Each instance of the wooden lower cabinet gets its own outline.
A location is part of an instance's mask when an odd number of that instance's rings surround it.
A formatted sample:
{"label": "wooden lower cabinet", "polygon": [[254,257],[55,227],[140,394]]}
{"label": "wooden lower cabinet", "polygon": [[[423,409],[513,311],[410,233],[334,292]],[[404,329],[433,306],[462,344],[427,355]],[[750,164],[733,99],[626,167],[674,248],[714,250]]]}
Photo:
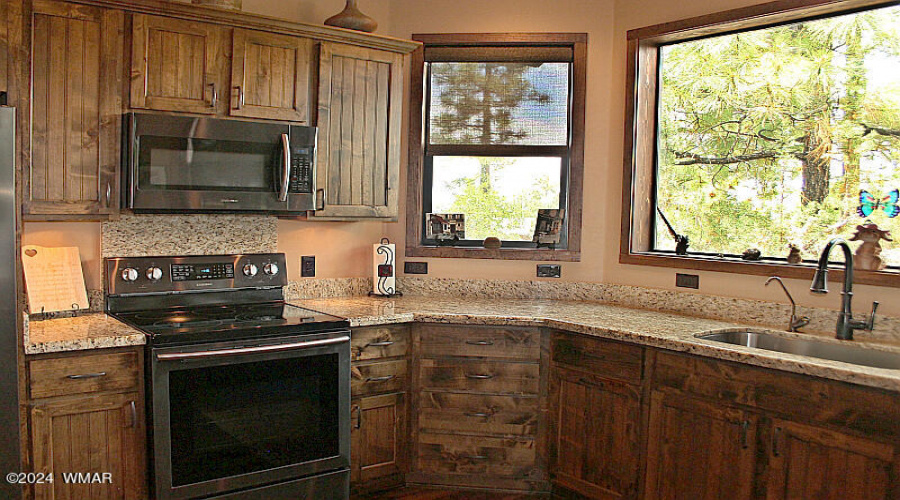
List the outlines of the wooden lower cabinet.
{"label": "wooden lower cabinet", "polygon": [[712,499],[725,498],[737,500],[754,498],[754,478],[756,470],[758,416],[745,411],[683,396],[654,391],[651,396],[644,497],[666,499]]}
{"label": "wooden lower cabinet", "polygon": [[640,417],[640,387],[598,377],[575,370],[555,367],[551,371],[551,444],[551,478],[555,484],[595,499],[637,498],[640,453],[639,431]]}
{"label": "wooden lower cabinet", "polygon": [[775,419],[772,423],[772,444],[768,459],[769,465],[766,484],[767,499],[868,500],[900,499],[898,488],[898,447],[842,433],[790,421]]}
{"label": "wooden lower cabinet", "polygon": [[[140,499],[146,496],[144,485],[145,478],[143,405],[139,393],[134,392],[121,394],[106,394],[59,401],[40,402],[34,405],[31,412],[32,424],[31,435],[33,446],[33,469],[35,473],[53,474],[53,483],[34,485],[34,498],[39,499]],[[74,483],[69,475],[78,477]]]}
{"label": "wooden lower cabinet", "polygon": [[356,483],[366,482],[391,481],[402,482],[402,475],[405,470],[406,452],[405,445],[407,405],[406,393],[394,393],[355,399],[351,402],[351,482]]}

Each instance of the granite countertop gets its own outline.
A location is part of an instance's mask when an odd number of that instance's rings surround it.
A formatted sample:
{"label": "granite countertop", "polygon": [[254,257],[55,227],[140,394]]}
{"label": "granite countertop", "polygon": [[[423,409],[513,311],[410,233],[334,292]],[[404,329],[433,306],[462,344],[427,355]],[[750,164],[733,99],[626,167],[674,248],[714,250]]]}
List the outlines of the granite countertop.
{"label": "granite countertop", "polygon": [[[544,326],[582,334],[754,365],[896,391],[900,392],[900,370],[888,370],[713,342],[696,338],[697,334],[759,326],[609,305],[597,302],[549,300],[449,298],[427,297],[381,298],[360,296],[354,297],[294,300],[293,304],[331,314],[348,318],[352,327],[414,322],[489,325]],[[95,313],[77,317],[25,322],[25,353],[30,354],[140,345],[147,342],[142,332],[102,313]],[[857,341],[853,344],[900,353],[900,347]],[[833,339],[833,334],[820,332],[812,335],[827,342],[846,342]],[[776,331],[780,335],[799,335]]]}
{"label": "granite countertop", "polygon": [[[710,357],[896,391],[900,392],[900,370],[881,369],[721,343],[695,338],[698,334],[751,327],[758,330],[775,331],[751,325],[615,306],[595,302],[550,300],[446,298],[424,297],[385,298],[369,297],[347,297],[339,298],[298,300],[290,302],[296,305],[348,318],[352,327],[412,322],[496,325],[543,326],[599,337]],[[776,332],[780,335],[814,336],[822,341],[841,343],[831,333],[803,334]],[[853,344],[900,353],[900,348],[856,340]]]}
{"label": "granite countertop", "polygon": [[36,321],[25,321],[24,336],[25,354],[33,354],[128,346],[143,345],[147,342],[144,333],[113,318],[102,313],[93,313],[79,316]]}

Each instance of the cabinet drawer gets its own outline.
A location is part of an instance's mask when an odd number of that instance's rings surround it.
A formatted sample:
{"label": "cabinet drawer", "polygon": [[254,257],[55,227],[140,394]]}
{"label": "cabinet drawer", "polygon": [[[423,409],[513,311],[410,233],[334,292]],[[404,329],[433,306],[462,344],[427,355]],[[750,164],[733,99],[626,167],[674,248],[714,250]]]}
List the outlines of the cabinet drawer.
{"label": "cabinet drawer", "polygon": [[445,358],[443,359],[422,359],[420,363],[421,369],[421,384],[423,388],[449,389],[504,394],[537,394],[539,389],[539,365],[535,363],[525,363],[477,360],[462,358]]}
{"label": "cabinet drawer", "polygon": [[529,360],[538,361],[540,354],[540,330],[532,328],[485,327],[425,325],[420,328],[422,355],[426,357],[441,356],[466,356]]}
{"label": "cabinet drawer", "polygon": [[369,327],[353,329],[351,335],[351,361],[361,361],[391,357],[405,356],[409,349],[409,329],[405,327]]}
{"label": "cabinet drawer", "polygon": [[137,352],[121,352],[119,353],[93,354],[47,359],[34,359],[29,362],[30,387],[32,399],[92,392],[133,390],[138,387],[139,360]]}
{"label": "cabinet drawer", "polygon": [[408,382],[408,360],[402,359],[400,360],[367,364],[356,364],[351,367],[351,393],[352,397],[383,392],[401,392],[407,390]]}
{"label": "cabinet drawer", "polygon": [[455,432],[503,435],[534,436],[537,430],[539,410],[538,397],[522,397],[431,392],[422,392],[419,396],[419,428],[424,431],[451,431]]}
{"label": "cabinet drawer", "polygon": [[529,438],[502,438],[471,436],[461,436],[448,434],[419,433],[417,467],[419,471],[430,473],[475,474],[511,478],[526,478],[539,476],[540,472],[535,466],[536,453],[534,440]]}
{"label": "cabinet drawer", "polygon": [[618,380],[629,383],[640,383],[642,376],[642,369],[644,348],[624,343],[569,334],[554,333],[552,343],[552,358],[554,363],[582,369],[598,376]]}

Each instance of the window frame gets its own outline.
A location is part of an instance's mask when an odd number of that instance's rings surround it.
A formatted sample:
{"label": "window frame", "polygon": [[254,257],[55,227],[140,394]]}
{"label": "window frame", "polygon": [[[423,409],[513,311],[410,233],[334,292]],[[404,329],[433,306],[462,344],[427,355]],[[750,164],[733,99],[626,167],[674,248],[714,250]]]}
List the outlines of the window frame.
{"label": "window frame", "polygon": [[[657,143],[659,71],[659,48],[663,45],[846,13],[877,7],[898,4],[896,0],[780,0],[627,31],[624,160],[619,264],[625,264],[755,275],[778,275],[789,278],[812,279],[816,264],[809,262],[791,264],[779,260],[745,261],[737,257],[723,257],[706,254],[676,255],[672,252],[654,250]],[[866,271],[854,270],[856,283],[900,287],[900,274],[895,271]],[[837,280],[844,274],[836,269]]]}
{"label": "window frame", "polygon": [[[486,34],[415,34],[411,38],[424,44],[411,55],[408,176],[407,185],[406,246],[405,255],[415,257],[494,258],[514,260],[579,261],[582,209],[587,33],[490,33]],[[425,242],[423,232],[425,211],[424,203],[432,195],[425,190],[425,182],[430,183],[431,171],[425,154],[426,110],[427,85],[424,47],[431,45],[451,48],[494,47],[571,47],[573,54],[570,103],[571,135],[567,152],[548,156],[561,158],[561,193],[565,196],[566,222],[562,239],[568,243],[565,249],[534,248],[530,242],[505,243],[500,249],[486,249],[471,240],[457,246],[444,246]],[[564,150],[567,146],[530,146],[484,145],[472,150],[479,153],[496,152],[498,156],[547,156],[547,152]],[[445,151],[457,154],[464,152],[467,145],[432,146],[431,155]]]}

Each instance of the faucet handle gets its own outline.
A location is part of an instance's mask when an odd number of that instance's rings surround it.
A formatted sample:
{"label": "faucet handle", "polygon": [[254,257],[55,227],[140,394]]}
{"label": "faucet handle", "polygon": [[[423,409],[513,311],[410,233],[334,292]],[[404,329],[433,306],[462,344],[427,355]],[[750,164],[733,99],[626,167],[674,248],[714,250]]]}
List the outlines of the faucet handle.
{"label": "faucet handle", "polygon": [[809,324],[810,320],[809,316],[805,316],[797,317],[796,315],[792,314],[789,331],[794,332],[798,332],[800,328],[801,328]]}
{"label": "faucet handle", "polygon": [[872,331],[874,328],[875,319],[876,311],[879,305],[879,301],[873,301],[872,309],[869,317],[866,322],[865,329],[867,331]]}

